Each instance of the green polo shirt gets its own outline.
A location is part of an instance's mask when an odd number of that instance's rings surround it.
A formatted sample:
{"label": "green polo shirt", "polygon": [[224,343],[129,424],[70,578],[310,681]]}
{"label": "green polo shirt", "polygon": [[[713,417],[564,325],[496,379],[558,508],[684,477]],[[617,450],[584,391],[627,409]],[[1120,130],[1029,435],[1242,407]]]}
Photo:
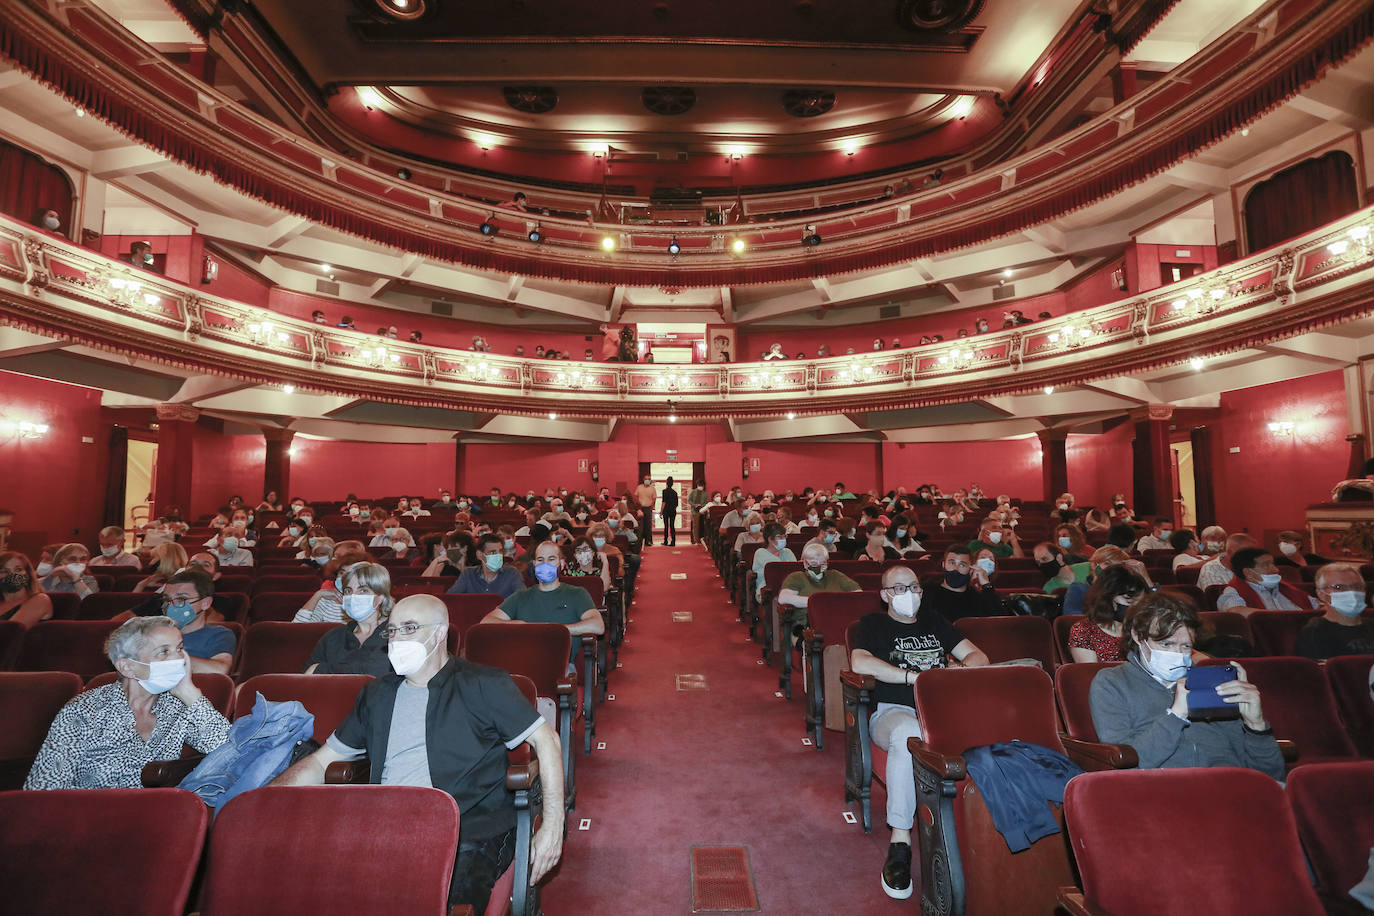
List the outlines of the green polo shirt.
{"label": "green polo shirt", "polygon": [[1013,547],[1005,540],[996,545],[983,542],[977,538],[969,542],[968,547],[971,555],[976,557],[979,551],[986,549],[991,551],[996,558],[1006,558],[1013,555]]}
{"label": "green polo shirt", "polygon": [[[1074,575],[1074,583],[1086,583],[1091,575],[1091,562],[1083,562],[1069,565]],[[1058,576],[1048,580],[1043,587],[1043,591],[1048,594],[1059,588],[1068,587]]]}

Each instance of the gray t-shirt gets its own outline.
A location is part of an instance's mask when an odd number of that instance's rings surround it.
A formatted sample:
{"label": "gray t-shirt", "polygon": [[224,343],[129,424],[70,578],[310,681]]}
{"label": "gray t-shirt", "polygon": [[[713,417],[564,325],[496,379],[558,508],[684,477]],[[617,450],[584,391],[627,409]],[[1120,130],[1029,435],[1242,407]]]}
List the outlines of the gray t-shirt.
{"label": "gray t-shirt", "polygon": [[404,681],[399,687],[392,716],[381,784],[386,785],[403,785],[432,787],[426,744],[426,712],[429,692],[426,687],[415,687]]}

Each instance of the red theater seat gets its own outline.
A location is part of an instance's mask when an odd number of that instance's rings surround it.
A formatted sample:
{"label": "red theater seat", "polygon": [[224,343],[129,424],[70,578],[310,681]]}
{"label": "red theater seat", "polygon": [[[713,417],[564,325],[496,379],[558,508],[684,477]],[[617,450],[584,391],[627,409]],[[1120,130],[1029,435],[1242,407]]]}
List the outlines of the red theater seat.
{"label": "red theater seat", "polygon": [[[197,672],[192,674],[193,683],[222,715],[230,717],[235,686],[233,680],[227,675],[214,672]],[[115,682],[118,676],[116,672],[110,671],[91,679],[84,687],[83,692],[95,689]]]}
{"label": "red theater seat", "polygon": [[241,683],[234,692],[232,718],[236,719],[250,714],[260,692],[265,699],[273,702],[298,701],[315,717],[313,738],[322,744],[352,709],[359,693],[374,679],[369,675],[351,674],[282,674],[259,674]]}
{"label": "red theater seat", "polygon": [[149,594],[125,592],[96,592],[82,599],[76,611],[76,620],[107,620],[146,602],[153,596]]}
{"label": "red theater seat", "polygon": [[184,913],[209,819],[208,810],[194,794],[177,789],[85,789],[0,793],[0,887],[4,887],[4,912],[18,914],[139,914],[143,916],[180,916]]}
{"label": "red theater seat", "polygon": [[1352,913],[1362,911],[1348,892],[1362,880],[1368,867],[1369,854],[1374,845],[1374,761],[1312,763],[1297,767],[1289,775],[1285,788],[1296,819],[1298,831],[1322,897],[1353,909]]}
{"label": "red theater seat", "polygon": [[[1218,916],[1323,916],[1323,909],[1310,884],[1293,818],[1278,782],[1250,769],[1218,767],[1087,773],[1070,781],[1065,794],[1065,817],[1082,881],[1082,891],[1067,888],[1061,900],[1074,916],[1159,916],[1163,914],[1214,914]],[[1130,803],[1148,798],[1149,804]]]}
{"label": "red theater seat", "polygon": [[1091,714],[1089,691],[1093,678],[1103,669],[1121,664],[1121,662],[1091,662],[1087,663],[1071,663],[1060,666],[1055,673],[1055,691],[1062,720],[1067,732],[1060,737],[1069,756],[1083,769],[1089,771],[1135,767],[1139,763],[1134,749],[1127,745],[1117,745],[1100,743]]}
{"label": "red theater seat", "polygon": [[343,624],[325,623],[290,623],[275,621],[267,621],[250,626],[240,643],[239,666],[234,677],[240,682],[261,674],[280,673],[300,673],[306,667],[315,645],[326,632]]}
{"label": "red theater seat", "polygon": [[1374,757],[1374,699],[1371,695],[1370,680],[1371,669],[1374,665],[1374,655],[1332,657],[1324,664],[1324,671],[1336,703],[1339,715],[1359,753],[1363,757]]}
{"label": "red theater seat", "polygon": [[0,721],[5,724],[0,730],[0,790],[17,789],[21,787],[57,712],[81,690],[81,677],[69,672],[0,672]]}
{"label": "red theater seat", "polygon": [[80,596],[74,593],[47,593],[53,608],[53,616],[49,619],[58,620],[70,620],[77,619],[79,608],[82,600]]}
{"label": "red theater seat", "polygon": [[104,641],[118,625],[110,620],[50,620],[38,623],[28,629],[20,646],[14,669],[26,671],[69,671],[78,674],[84,681],[113,669],[104,651]]}
{"label": "red theater seat", "polygon": [[226,916],[251,913],[257,916],[293,916],[306,912],[363,913],[396,916],[407,914],[444,914],[458,840],[460,814],[452,796],[435,788],[409,786],[326,785],[322,786],[270,786],[243,793],[227,803],[216,818],[202,898],[203,916]]}
{"label": "red theater seat", "polygon": [[1007,616],[1003,617],[965,617],[955,622],[955,628],[988,656],[990,662],[997,663],[1029,658],[1035,660],[1047,674],[1052,674],[1055,666],[1055,655],[1051,623],[1044,618],[1036,616]]}
{"label": "red theater seat", "polygon": [[[1334,758],[1356,757],[1355,749],[1339,717],[1330,687],[1319,665],[1310,659],[1295,657],[1267,657],[1238,660],[1249,680],[1260,689],[1262,708],[1276,739],[1291,741],[1297,748],[1299,765]],[[1204,660],[1203,665],[1229,664],[1226,660]]]}
{"label": "red theater seat", "polygon": [[11,620],[2,620],[0,624],[0,670],[8,670],[14,665],[19,649],[27,630],[24,624]]}
{"label": "red theater seat", "polygon": [[266,621],[290,622],[298,611],[307,603],[314,592],[284,592],[259,592],[253,595],[246,620],[249,626]]}
{"label": "red theater seat", "polygon": [[840,672],[848,669],[849,665],[845,636],[850,625],[867,614],[884,611],[884,606],[877,592],[821,592],[811,596],[807,606],[808,625],[803,635],[804,652],[803,675],[806,698],[805,722],[818,751],[823,745],[824,728],[843,730],[843,693],[840,686]]}

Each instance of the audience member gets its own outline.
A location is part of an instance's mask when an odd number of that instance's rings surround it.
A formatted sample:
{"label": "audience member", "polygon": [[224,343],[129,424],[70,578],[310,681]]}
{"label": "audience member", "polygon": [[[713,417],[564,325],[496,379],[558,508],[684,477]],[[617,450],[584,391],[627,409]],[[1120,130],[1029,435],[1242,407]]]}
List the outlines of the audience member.
{"label": "audience member", "polygon": [[191,671],[229,674],[236,646],[236,637],[229,628],[209,623],[207,618],[212,609],[215,587],[212,579],[199,568],[187,568],[171,577],[163,588],[161,600],[164,615],[180,629],[184,648],[188,657]]}
{"label": "audience member", "polygon": [[955,544],[946,549],[942,563],[942,573],[939,583],[926,591],[926,603],[946,620],[953,623],[966,617],[998,616],[1001,612],[1000,603],[996,591],[984,567],[974,565],[968,547]]}
{"label": "audience member", "polygon": [[1171,562],[1172,569],[1176,572],[1181,568],[1190,568],[1199,567],[1210,559],[1203,551],[1201,544],[1197,539],[1193,531],[1188,529],[1176,529],[1170,537],[1170,545],[1176,552]]}
{"label": "audience member", "polygon": [[1204,590],[1213,585],[1228,585],[1234,576],[1230,564],[1232,556],[1239,550],[1257,546],[1257,542],[1249,534],[1237,533],[1224,538],[1223,549],[1210,560],[1199,567],[1197,587]]}
{"label": "audience member", "polygon": [[[505,598],[501,605],[483,617],[482,623],[557,623],[566,626],[574,637],[588,635],[601,636],[604,632],[604,621],[586,589],[560,582],[558,577],[562,556],[560,548],[553,541],[543,541],[534,551],[533,573],[536,583]],[[577,653],[579,640],[574,638],[572,652]]]}
{"label": "audience member", "polygon": [[1129,745],[1136,751],[1141,769],[1216,766],[1238,766],[1256,769],[1282,781],[1285,771],[1283,758],[1262,709],[1259,689],[1249,682],[1243,668],[1234,662],[1238,679],[1220,684],[1215,691],[1225,702],[1237,705],[1241,718],[1224,721],[1190,721],[1186,678],[1192,666],[1193,643],[1201,623],[1190,602],[1164,592],[1140,597],[1125,622],[1122,647],[1126,663],[1099,671],[1090,687],[1090,711],[1099,737],[1102,742]]}
{"label": "audience member", "polygon": [[1217,599],[1216,606],[1219,611],[1234,611],[1247,616],[1255,610],[1308,610],[1317,608],[1317,601],[1300,588],[1282,580],[1271,554],[1259,547],[1248,547],[1235,551],[1230,560],[1233,577]]}
{"label": "audience member", "polygon": [[151,761],[181,758],[184,744],[206,754],[220,746],[228,737],[229,724],[194,684],[189,657],[183,646],[183,633],[168,617],[149,617],[129,620],[109,635],[104,648],[119,677],[114,683],[79,694],[56,715],[25,782],[24,789],[140,788],[142,768]]}
{"label": "audience member", "polygon": [[851,592],[861,590],[859,585],[843,573],[828,567],[830,555],[825,545],[813,540],[803,547],[801,559],[804,569],[790,573],[781,583],[777,599],[778,608],[790,608],[794,634],[798,634],[806,626],[808,619],[807,609],[810,597],[819,592]]}
{"label": "audience member", "polygon": [[84,545],[77,543],[69,543],[60,547],[52,554],[52,571],[41,580],[41,590],[50,593],[74,593],[83,598],[98,591],[98,584],[94,577],[87,571],[90,560],[90,552]]}
{"label": "audience member", "polygon": [[240,546],[240,539],[236,533],[241,529],[226,527],[215,539],[214,551],[221,568],[228,567],[253,567],[254,559],[252,553]]}
{"label": "audience member", "polygon": [[765,546],[754,552],[751,575],[754,583],[756,601],[762,603],[762,591],[765,585],[765,567],[772,562],[796,562],[796,558],[792,551],[787,548],[787,539],[785,529],[775,521],[766,525],[763,532]]}
{"label": "audience member", "polygon": [[890,546],[887,539],[887,526],[880,520],[870,520],[863,527],[865,539],[862,548],[853,554],[854,560],[865,560],[879,562],[902,558],[897,550]]}
{"label": "audience member", "polygon": [[12,551],[0,552],[0,621],[9,620],[28,626],[51,617],[53,610],[51,599],[45,594],[28,557],[24,554]]}
{"label": "audience member", "polygon": [[886,861],[882,870],[882,885],[886,895],[901,900],[911,896],[911,831],[916,808],[914,768],[906,740],[923,736],[916,713],[913,685],[923,671],[945,667],[947,655],[968,667],[988,665],[988,657],[938,613],[922,608],[922,590],[912,570],[897,565],[883,572],[881,596],[888,612],[869,614],[859,620],[854,636],[849,668],[855,673],[876,678],[876,705],[868,726],[872,742],[886,751],[887,823],[892,830]]}
{"label": "audience member", "polygon": [[989,549],[1000,559],[1011,557],[1024,557],[1024,553],[1013,528],[1002,525],[997,519],[986,519],[981,523],[978,536],[967,545],[970,555],[984,549]]}
{"label": "audience member", "polygon": [[459,576],[458,580],[447,591],[451,594],[499,594],[504,598],[510,596],[524,586],[519,571],[513,564],[507,565],[502,536],[487,533],[477,539],[475,549],[481,564],[468,566]]}
{"label": "audience member", "polygon": [[1142,536],[1137,540],[1135,549],[1137,553],[1143,553],[1147,550],[1167,550],[1171,549],[1170,539],[1174,529],[1172,518],[1161,516],[1154,519],[1153,533]]}
{"label": "audience member", "polygon": [[325,633],[316,644],[305,669],[305,674],[367,674],[380,678],[390,673],[385,631],[395,602],[392,596],[390,575],[386,567],[379,564],[364,562],[352,566],[342,574],[341,603],[348,622]]}
{"label": "audience member", "polygon": [[343,575],[356,564],[373,561],[364,549],[352,546],[359,543],[346,541],[336,545],[334,555],[322,571],[322,585],[301,607],[294,616],[292,622],[300,623],[319,622],[342,623],[347,617],[342,603]]}
{"label": "audience member", "polygon": [[1051,594],[1062,588],[1067,588],[1077,582],[1086,582],[1091,574],[1090,563],[1086,561],[1070,563],[1066,551],[1048,542],[1040,542],[1033,549],[1033,557],[1039,570],[1047,579],[1041,588],[1045,593]]}
{"label": "audience member", "polygon": [[89,567],[124,567],[136,570],[141,569],[143,565],[139,558],[125,550],[126,532],[121,526],[107,526],[99,532],[100,555],[92,558]]}
{"label": "audience member", "polygon": [[611,591],[611,582],[609,564],[604,554],[598,551],[590,538],[584,536],[574,539],[572,546],[573,560],[565,565],[563,575],[571,577],[593,577],[601,580],[603,587],[603,595]]}
{"label": "audience member", "polygon": [[125,259],[128,263],[149,271],[155,271],[155,257],[150,243],[146,241],[136,241],[131,244],[130,250]]}
{"label": "audience member", "polygon": [[658,497],[650,476],[646,474],[636,488],[634,494],[635,501],[639,515],[640,537],[646,547],[652,545],[652,538],[654,507]]}
{"label": "audience member", "polygon": [[1095,578],[1085,597],[1083,618],[1074,623],[1069,632],[1069,646],[1072,662],[1109,662],[1122,660],[1121,648],[1122,626],[1130,607],[1138,597],[1147,592],[1147,583],[1130,568],[1122,564],[1105,568]]}
{"label": "audience member", "polygon": [[558,736],[530,706],[505,672],[468,662],[447,652],[448,613],[444,604],[434,595],[414,595],[397,602],[385,631],[392,671],[372,681],[359,696],[354,709],[329,738],[325,746],[279,775],[274,784],[320,784],[330,763],[372,755],[371,780],[374,784],[417,784],[437,787],[453,796],[463,816],[448,904],[465,904],[484,912],[495,882],[514,860],[515,816],[512,791],[505,786],[506,751],[529,741],[538,759],[543,806],[542,824],[532,839],[531,882],[538,882],[560,858],[564,816],[562,765]]}
{"label": "audience member", "polygon": [[1340,562],[1323,565],[1317,569],[1315,581],[1318,602],[1323,615],[1309,622],[1298,634],[1295,650],[1297,655],[1320,660],[1346,655],[1374,654],[1374,621],[1362,617],[1366,604],[1366,586],[1360,566],[1353,563]]}
{"label": "audience member", "polygon": [[1312,553],[1303,552],[1304,537],[1300,532],[1293,530],[1283,530],[1277,536],[1277,542],[1278,552],[1273,555],[1276,565],[1301,567],[1318,566],[1328,562],[1327,559]]}

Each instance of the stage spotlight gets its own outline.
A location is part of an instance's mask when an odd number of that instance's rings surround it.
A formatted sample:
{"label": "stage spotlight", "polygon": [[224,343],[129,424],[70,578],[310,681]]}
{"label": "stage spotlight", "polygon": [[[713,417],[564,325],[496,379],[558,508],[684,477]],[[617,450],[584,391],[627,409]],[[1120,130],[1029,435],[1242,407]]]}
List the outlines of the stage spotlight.
{"label": "stage spotlight", "polygon": [[528,232],[528,240],[537,244],[542,242],[545,239],[539,226],[536,226]]}
{"label": "stage spotlight", "polygon": [[667,246],[668,253],[671,255],[677,255],[680,253],[681,247],[676,238],[673,238]]}
{"label": "stage spotlight", "polygon": [[494,214],[479,225],[479,230],[482,235],[491,237],[499,234],[499,227],[495,221]]}
{"label": "stage spotlight", "polygon": [[822,238],[816,230],[815,225],[807,225],[804,229],[802,235],[802,240],[804,245],[813,247],[822,244]]}
{"label": "stage spotlight", "polygon": [[601,241],[601,245],[604,250],[609,251],[615,250],[616,242],[614,238],[610,236],[604,236]]}
{"label": "stage spotlight", "polygon": [[735,238],[731,245],[732,251],[736,254],[742,254],[746,248],[746,242],[741,238]]}

